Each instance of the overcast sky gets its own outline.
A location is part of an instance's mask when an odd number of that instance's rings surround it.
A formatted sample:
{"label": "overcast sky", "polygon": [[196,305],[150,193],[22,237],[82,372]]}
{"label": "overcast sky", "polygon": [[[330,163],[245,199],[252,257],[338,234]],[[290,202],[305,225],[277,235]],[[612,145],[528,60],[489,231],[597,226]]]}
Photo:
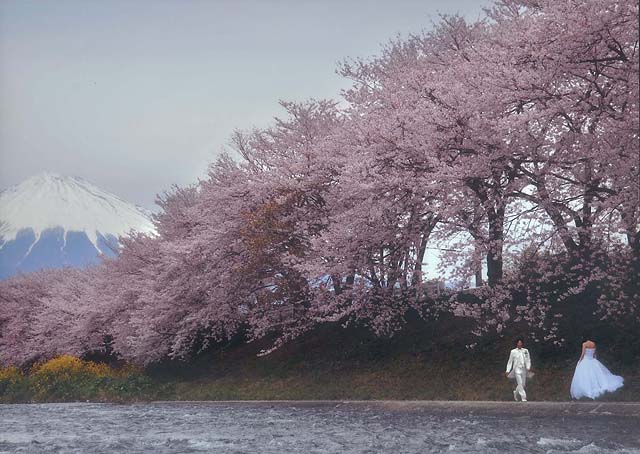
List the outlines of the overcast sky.
{"label": "overcast sky", "polygon": [[235,128],[265,127],[281,112],[278,99],[336,98],[347,83],[335,74],[336,63],[348,57],[365,57],[375,55],[382,44],[399,33],[404,35],[428,29],[439,13],[459,13],[476,20],[490,0],[208,0],[49,1],[1,0],[0,5],[0,188],[6,188],[44,170],[79,176],[130,201],[154,210],[155,194],[170,188],[172,184],[187,185],[202,177]]}

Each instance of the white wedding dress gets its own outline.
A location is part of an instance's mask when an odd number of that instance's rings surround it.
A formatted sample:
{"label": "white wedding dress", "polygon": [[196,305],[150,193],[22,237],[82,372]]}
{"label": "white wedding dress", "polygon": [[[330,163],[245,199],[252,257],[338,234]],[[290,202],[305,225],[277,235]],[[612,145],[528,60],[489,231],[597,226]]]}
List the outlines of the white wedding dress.
{"label": "white wedding dress", "polygon": [[570,391],[572,399],[578,399],[584,397],[594,399],[606,392],[612,392],[623,386],[623,377],[612,374],[605,366],[594,357],[595,348],[586,348],[584,358],[577,364],[571,385]]}

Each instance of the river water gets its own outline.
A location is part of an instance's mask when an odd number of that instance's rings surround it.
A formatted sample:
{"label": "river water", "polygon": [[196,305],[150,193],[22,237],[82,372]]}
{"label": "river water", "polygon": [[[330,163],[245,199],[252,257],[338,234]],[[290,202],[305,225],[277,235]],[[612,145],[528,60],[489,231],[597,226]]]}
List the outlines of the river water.
{"label": "river water", "polygon": [[154,403],[121,405],[115,404],[46,404],[0,405],[0,453],[304,453],[491,453],[514,452],[553,453],[640,453],[640,419],[636,416],[618,416],[611,414],[581,415],[527,414],[526,410],[514,413],[482,414],[472,411],[434,411],[428,407],[415,409],[389,408],[381,405],[334,403]]}

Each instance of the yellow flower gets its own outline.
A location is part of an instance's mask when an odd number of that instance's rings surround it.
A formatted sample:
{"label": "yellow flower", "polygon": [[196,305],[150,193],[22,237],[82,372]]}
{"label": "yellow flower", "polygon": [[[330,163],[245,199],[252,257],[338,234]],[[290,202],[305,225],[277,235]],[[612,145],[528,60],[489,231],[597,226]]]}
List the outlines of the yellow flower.
{"label": "yellow flower", "polygon": [[0,381],[8,381],[12,383],[16,383],[22,378],[22,374],[18,368],[14,366],[10,366],[6,367],[0,367]]}

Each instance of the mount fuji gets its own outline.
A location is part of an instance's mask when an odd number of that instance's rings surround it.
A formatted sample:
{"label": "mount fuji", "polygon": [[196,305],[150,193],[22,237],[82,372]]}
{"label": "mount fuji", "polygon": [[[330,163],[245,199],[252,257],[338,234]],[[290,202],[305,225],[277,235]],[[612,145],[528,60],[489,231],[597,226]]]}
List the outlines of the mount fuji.
{"label": "mount fuji", "polygon": [[45,268],[58,268],[66,266],[82,267],[99,262],[101,256],[114,257],[119,249],[118,238],[134,231],[147,234],[155,233],[150,211],[127,202],[112,194],[104,191],[81,178],[62,176],[47,172],[29,178],[18,185],[0,192],[0,280],[15,274]]}

